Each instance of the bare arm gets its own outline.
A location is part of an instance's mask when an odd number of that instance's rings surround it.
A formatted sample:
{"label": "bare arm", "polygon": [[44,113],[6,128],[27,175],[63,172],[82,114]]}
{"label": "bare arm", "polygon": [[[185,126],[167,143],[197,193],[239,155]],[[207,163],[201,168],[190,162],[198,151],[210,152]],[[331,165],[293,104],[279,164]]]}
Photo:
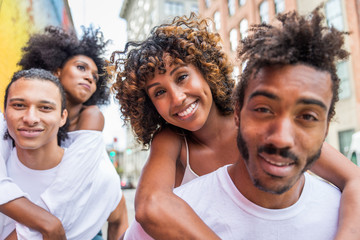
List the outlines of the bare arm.
{"label": "bare arm", "polygon": [[360,231],[359,227],[360,221],[360,189],[358,186],[360,182],[360,168],[358,167],[343,155],[327,143],[324,143],[320,158],[314,165],[311,170],[318,175],[334,184],[342,190],[342,195],[339,216],[339,226],[335,240],[347,239],[345,240],[360,239]]}
{"label": "bare arm", "polygon": [[111,214],[108,219],[108,240],[112,240],[119,239],[124,233],[128,227],[129,226],[128,221],[128,217],[127,213],[126,202],[123,194],[121,200],[116,208]]}
{"label": "bare arm", "polygon": [[17,240],[17,237],[16,230],[15,230],[9,234],[5,239],[6,240]]}
{"label": "bare arm", "polygon": [[219,239],[211,229],[201,220],[187,203],[173,193],[173,189],[175,181],[176,166],[176,162],[180,155],[182,141],[182,137],[174,134],[171,130],[165,129],[154,137],[152,142],[150,155],[148,161],[144,167],[142,173],[136,193],[135,202],[136,219],[150,236],[156,239]]}
{"label": "bare arm", "polygon": [[26,198],[21,197],[0,206],[0,211],[18,222],[30,228],[34,229],[38,231],[42,234],[44,239],[57,239],[61,240],[66,239],[65,232],[61,223],[59,219],[52,215],[50,213],[34,204]]}

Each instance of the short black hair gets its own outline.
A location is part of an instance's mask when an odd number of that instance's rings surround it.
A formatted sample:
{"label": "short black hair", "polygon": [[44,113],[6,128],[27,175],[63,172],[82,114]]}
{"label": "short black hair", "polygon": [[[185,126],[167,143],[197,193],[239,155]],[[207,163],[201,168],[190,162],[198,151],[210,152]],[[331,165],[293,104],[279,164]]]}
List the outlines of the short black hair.
{"label": "short black hair", "polygon": [[[5,91],[4,104],[4,110],[6,111],[8,95],[9,91],[10,88],[13,83],[20,79],[32,80],[36,80],[49,81],[55,84],[58,88],[60,93],[61,99],[61,113],[62,115],[66,107],[66,101],[65,92],[58,78],[48,71],[43,69],[39,69],[33,68],[32,69],[17,71],[19,72],[15,72],[10,82],[7,86]],[[65,124],[65,125],[60,128],[57,135],[58,141],[58,145],[60,145],[61,141],[65,140],[67,137],[67,129],[68,123]],[[10,138],[13,140],[9,134],[7,130],[6,131],[4,137],[5,139]]]}

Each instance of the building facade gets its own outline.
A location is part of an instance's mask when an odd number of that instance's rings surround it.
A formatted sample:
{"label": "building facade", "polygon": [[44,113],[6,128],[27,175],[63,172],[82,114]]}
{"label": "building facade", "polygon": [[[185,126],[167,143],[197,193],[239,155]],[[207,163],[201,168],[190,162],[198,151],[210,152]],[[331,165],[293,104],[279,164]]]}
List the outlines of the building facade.
{"label": "building facade", "polygon": [[234,76],[238,76],[241,71],[241,63],[236,61],[236,51],[240,39],[246,37],[248,29],[250,25],[265,22],[270,23],[274,22],[276,14],[296,10],[303,14],[310,12],[321,3],[324,2],[324,12],[328,25],[344,31],[351,31],[350,35],[346,37],[345,44],[347,49],[351,54],[350,58],[346,61],[336,63],[338,74],[341,79],[340,92],[340,100],[336,107],[336,115],[330,126],[327,141],[333,146],[346,155],[350,145],[352,134],[360,130],[360,69],[356,66],[360,59],[360,35],[359,31],[360,21],[359,17],[360,9],[360,0],[249,0],[199,0],[199,14],[203,17],[212,19],[214,21],[212,28],[220,34],[223,40],[223,45],[224,49],[233,61],[234,67]]}
{"label": "building facade", "polygon": [[[170,23],[175,16],[189,15],[192,12],[198,13],[198,0],[124,0],[120,13],[120,17],[126,19],[127,23],[127,32],[129,41],[140,41],[145,39],[149,34],[152,28],[163,23]],[[122,167],[124,171],[124,178],[132,179],[136,185],[142,169],[149,155],[149,151],[136,141],[130,126],[127,124],[127,133],[126,148],[124,154],[124,164]]]}
{"label": "building facade", "polygon": [[198,5],[197,0],[124,0],[123,3],[120,14],[120,17],[127,20],[128,38],[129,42],[133,40],[138,41],[145,39],[148,35],[153,27],[158,25],[162,23],[169,22],[176,16],[188,15],[191,12],[198,12]]}

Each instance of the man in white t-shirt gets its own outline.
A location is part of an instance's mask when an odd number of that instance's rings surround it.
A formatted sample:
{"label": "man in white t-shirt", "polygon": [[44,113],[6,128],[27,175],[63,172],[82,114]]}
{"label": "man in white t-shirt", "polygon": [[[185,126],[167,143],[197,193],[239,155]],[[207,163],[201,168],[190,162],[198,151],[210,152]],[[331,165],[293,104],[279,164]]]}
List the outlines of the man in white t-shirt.
{"label": "man in white t-shirt", "polygon": [[[101,143],[101,134],[94,131],[75,132],[70,134],[68,142],[89,139],[85,141],[77,142],[77,148],[71,147],[67,149],[60,147],[58,143],[65,138],[65,129],[61,128],[66,123],[67,113],[65,106],[65,95],[59,80],[48,71],[37,69],[31,69],[15,73],[5,93],[5,109],[4,114],[7,125],[7,132],[5,136],[13,141],[15,145],[6,162],[7,174],[33,202],[49,211],[60,219],[64,227],[67,239],[90,239],[94,237],[107,219],[115,240],[118,236],[118,232],[121,226],[120,219],[122,217],[120,200],[122,196],[119,183],[119,179],[109,160],[104,156],[102,151],[90,151],[93,158],[102,159],[91,162],[98,162],[97,166],[88,172],[92,180],[88,181],[81,175],[77,182],[67,182],[81,173],[77,168],[86,166],[78,166],[76,157],[90,157],[85,154],[79,156],[77,152],[88,149],[90,144],[95,141],[98,143],[93,146],[103,150]],[[14,236],[16,232],[10,233],[16,228],[18,239],[42,239],[41,234],[17,223],[10,218],[3,218],[3,228],[0,238],[2,239],[9,235]],[[72,186],[73,189],[62,189],[62,186]],[[82,194],[72,194],[74,188]]]}
{"label": "man in white t-shirt", "polygon": [[[208,226],[222,239],[283,240],[287,239],[298,240],[308,239],[325,240],[334,239],[337,228],[341,194],[338,189],[317,177],[304,172],[320,157],[321,148],[327,134],[330,120],[335,115],[334,106],[338,98],[339,79],[336,73],[335,60],[344,60],[349,54],[343,48],[343,33],[333,29],[325,29],[321,24],[324,18],[317,8],[308,16],[300,16],[295,11],[278,17],[283,25],[271,26],[257,26],[250,28],[252,32],[239,49],[239,57],[246,65],[234,94],[235,106],[235,121],[238,133],[237,143],[241,156],[235,164],[222,167],[214,172],[196,179],[174,190],[176,194],[185,200]],[[133,223],[125,235],[125,239],[149,239],[139,224]]]}

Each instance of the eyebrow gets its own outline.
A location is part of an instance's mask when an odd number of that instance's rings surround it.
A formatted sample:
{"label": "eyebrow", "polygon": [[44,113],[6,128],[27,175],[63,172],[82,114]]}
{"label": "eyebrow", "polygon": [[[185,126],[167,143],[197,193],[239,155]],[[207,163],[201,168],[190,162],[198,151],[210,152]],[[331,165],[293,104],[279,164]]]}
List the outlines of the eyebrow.
{"label": "eyebrow", "polygon": [[309,99],[303,98],[297,101],[298,104],[313,105],[317,105],[322,108],[326,111],[327,111],[327,106],[322,102],[318,100],[314,99]]}
{"label": "eyebrow", "polygon": [[[176,71],[180,68],[186,66],[184,65],[180,65],[176,67],[172,70],[171,70],[169,74],[170,74],[171,77],[175,72]],[[159,83],[154,83],[150,85],[146,88],[147,93],[148,91],[151,87],[157,86],[155,85],[159,85]]]}
{"label": "eyebrow", "polygon": [[[56,105],[56,103],[51,101],[43,100],[42,99],[39,103],[45,104],[49,104],[55,107]],[[13,99],[9,99],[9,103],[17,101],[24,102],[25,102],[25,99],[21,98],[11,98]]]}
{"label": "eyebrow", "polygon": [[278,99],[280,98],[275,95],[266,91],[256,91],[249,96],[249,100],[257,96],[262,96],[275,100],[280,100]]}
{"label": "eyebrow", "polygon": [[[327,106],[321,101],[315,99],[303,98],[302,98],[297,101],[297,104],[312,105],[316,105],[327,111]],[[263,96],[269,98],[273,100],[279,100],[279,97],[273,94],[266,91],[256,91],[250,95],[249,100],[257,96]]]}

